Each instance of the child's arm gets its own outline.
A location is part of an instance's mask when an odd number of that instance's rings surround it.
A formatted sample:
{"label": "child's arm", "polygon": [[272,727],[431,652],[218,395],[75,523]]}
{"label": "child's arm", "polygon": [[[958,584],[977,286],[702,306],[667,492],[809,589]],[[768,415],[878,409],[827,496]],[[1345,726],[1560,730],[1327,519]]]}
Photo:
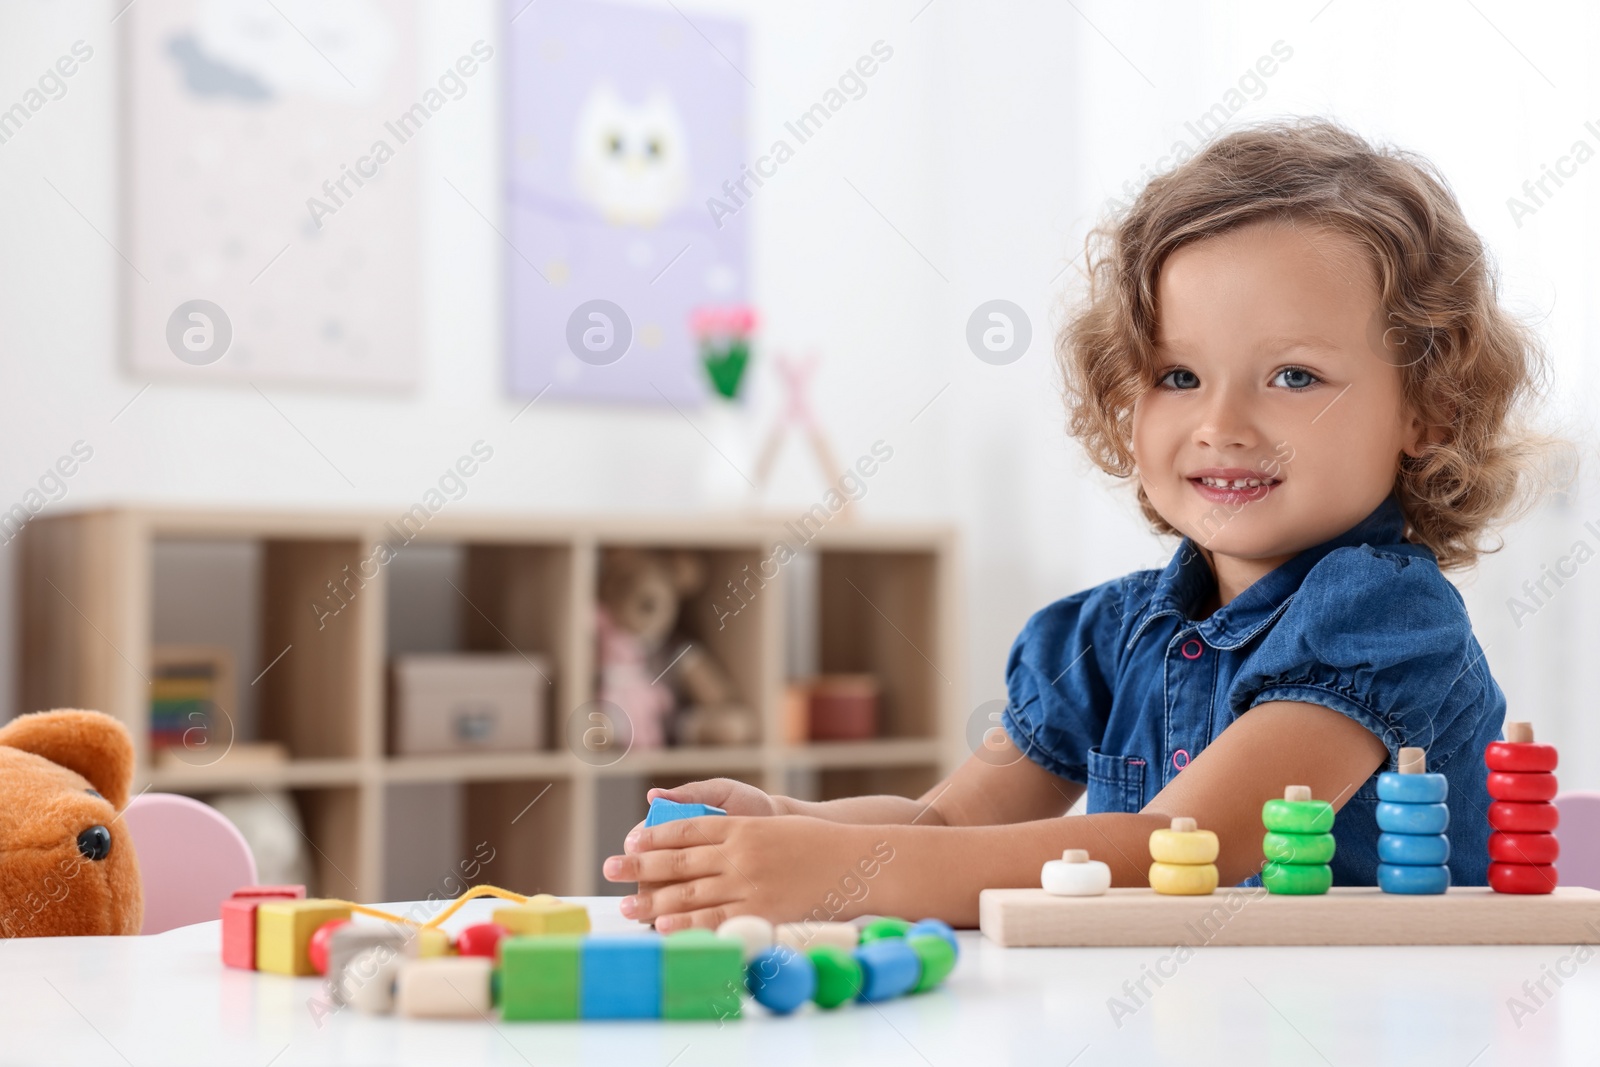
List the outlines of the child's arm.
{"label": "child's arm", "polygon": [[[1354,721],[1320,706],[1295,702],[1261,703],[1230,726],[1140,812],[1042,818],[1007,825],[950,825],[904,824],[843,826],[813,818],[699,818],[670,823],[632,833],[625,854],[606,861],[607,879],[645,883],[623,903],[623,912],[665,930],[718,924],[730,915],[754,913],[779,921],[819,915],[840,919],[871,913],[941,918],[968,927],[976,925],[978,892],[985,887],[1038,886],[1040,865],[1068,848],[1083,848],[1110,865],[1116,885],[1147,885],[1148,835],[1177,815],[1189,815],[1220,838],[1219,871],[1222,885],[1237,884],[1261,866],[1261,806],[1290,784],[1305,784],[1338,809],[1388,757],[1383,742]],[[973,792],[949,810],[965,817],[1016,809],[1011,799]]]}

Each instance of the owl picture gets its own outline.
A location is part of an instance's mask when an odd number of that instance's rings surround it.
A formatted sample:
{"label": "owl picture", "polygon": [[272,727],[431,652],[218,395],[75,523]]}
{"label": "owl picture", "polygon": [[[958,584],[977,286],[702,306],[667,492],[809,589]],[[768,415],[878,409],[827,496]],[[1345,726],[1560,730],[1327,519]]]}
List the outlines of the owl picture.
{"label": "owl picture", "polygon": [[591,90],[575,118],[572,174],[579,195],[613,226],[655,227],[685,200],[689,188],[690,170],[685,124],[673,99],[659,89],[650,91],[640,103],[626,101],[609,82],[600,82]]}

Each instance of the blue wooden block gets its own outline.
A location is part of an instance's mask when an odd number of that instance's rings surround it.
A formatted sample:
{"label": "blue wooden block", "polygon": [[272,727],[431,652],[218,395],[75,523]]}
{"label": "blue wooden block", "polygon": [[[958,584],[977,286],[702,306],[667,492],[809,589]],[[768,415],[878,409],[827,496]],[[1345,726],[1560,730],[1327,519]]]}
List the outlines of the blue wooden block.
{"label": "blue wooden block", "polygon": [[660,1017],[662,993],[662,937],[653,935],[589,936],[583,939],[579,972],[579,1017],[589,1019],[632,1019]]}
{"label": "blue wooden block", "polygon": [[817,988],[817,972],[815,964],[807,955],[797,952],[787,945],[776,945],[754,956],[746,967],[746,984],[753,998],[773,1013],[782,1015],[791,1013],[812,998]]}
{"label": "blue wooden block", "polygon": [[1450,872],[1448,866],[1410,866],[1379,863],[1377,873],[1378,885],[1384,893],[1408,895],[1444,894],[1450,886]]}
{"label": "blue wooden block", "polygon": [[862,946],[853,953],[863,970],[862,986],[858,999],[865,1002],[883,1001],[906,994],[917,984],[921,970],[921,960],[904,938],[885,938]]}
{"label": "blue wooden block", "polygon": [[1450,841],[1446,835],[1423,835],[1382,833],[1378,837],[1378,858],[1381,863],[1396,865],[1425,866],[1439,866],[1447,863],[1450,855]]}
{"label": "blue wooden block", "polygon": [[1378,800],[1412,804],[1431,804],[1445,802],[1448,792],[1448,779],[1442,774],[1435,773],[1415,774],[1403,774],[1392,772],[1386,772],[1379,775],[1377,786]]}
{"label": "blue wooden block", "polygon": [[1407,834],[1426,834],[1435,835],[1445,833],[1449,824],[1449,807],[1442,803],[1417,804],[1380,801],[1376,807],[1376,819],[1379,830],[1386,833]]}
{"label": "blue wooden block", "polygon": [[939,937],[948,942],[959,958],[960,949],[954,929],[947,923],[937,918],[927,918],[914,923],[906,932],[906,939],[921,935],[930,935]]}
{"label": "blue wooden block", "polygon": [[646,828],[677,820],[709,815],[726,815],[725,811],[717,807],[700,803],[680,803],[660,798],[651,801],[645,824]]}

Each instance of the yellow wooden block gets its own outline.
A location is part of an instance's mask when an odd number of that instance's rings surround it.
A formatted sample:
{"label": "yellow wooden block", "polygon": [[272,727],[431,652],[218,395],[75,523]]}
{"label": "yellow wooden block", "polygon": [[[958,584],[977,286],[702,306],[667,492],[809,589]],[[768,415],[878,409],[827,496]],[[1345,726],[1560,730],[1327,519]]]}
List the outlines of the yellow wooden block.
{"label": "yellow wooden block", "polygon": [[421,958],[445,957],[453,953],[453,947],[449,935],[439,927],[425,927],[418,929],[413,948],[414,955]]}
{"label": "yellow wooden block", "polygon": [[1218,885],[1219,876],[1215,864],[1171,864],[1157,861],[1149,867],[1149,884],[1157,893],[1167,895],[1204,895],[1213,893]]}
{"label": "yellow wooden block", "polygon": [[256,968],[261,971],[294,976],[313,976],[317,973],[309,958],[308,947],[311,934],[322,924],[333,919],[350,919],[352,914],[350,906],[333,901],[317,899],[295,900],[263,900],[256,908]]}
{"label": "yellow wooden block", "polygon": [[566,934],[586,934],[591,930],[589,914],[584,906],[567,902],[541,894],[522,905],[498,908],[492,913],[492,921],[505,927],[514,935],[535,936]]}
{"label": "yellow wooden block", "polygon": [[1219,855],[1219,842],[1215,832],[1208,830],[1194,830],[1183,832],[1167,829],[1157,829],[1150,834],[1149,849],[1152,860],[1160,863],[1183,865],[1212,864]]}

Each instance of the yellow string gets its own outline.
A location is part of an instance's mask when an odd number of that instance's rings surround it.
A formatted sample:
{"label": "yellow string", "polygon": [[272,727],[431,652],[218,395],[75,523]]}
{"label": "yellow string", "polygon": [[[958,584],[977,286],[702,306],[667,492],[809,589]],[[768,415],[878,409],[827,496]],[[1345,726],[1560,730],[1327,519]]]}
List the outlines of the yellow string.
{"label": "yellow string", "polygon": [[471,888],[453,901],[446,909],[426,922],[419,922],[410,918],[393,914],[377,908],[338,898],[323,898],[330,902],[346,906],[356,913],[386,920],[395,923],[424,929],[437,927],[469,901],[478,897],[491,896],[525,905],[529,900],[541,898],[552,899],[543,893],[533,898],[491,885],[478,885]]}

